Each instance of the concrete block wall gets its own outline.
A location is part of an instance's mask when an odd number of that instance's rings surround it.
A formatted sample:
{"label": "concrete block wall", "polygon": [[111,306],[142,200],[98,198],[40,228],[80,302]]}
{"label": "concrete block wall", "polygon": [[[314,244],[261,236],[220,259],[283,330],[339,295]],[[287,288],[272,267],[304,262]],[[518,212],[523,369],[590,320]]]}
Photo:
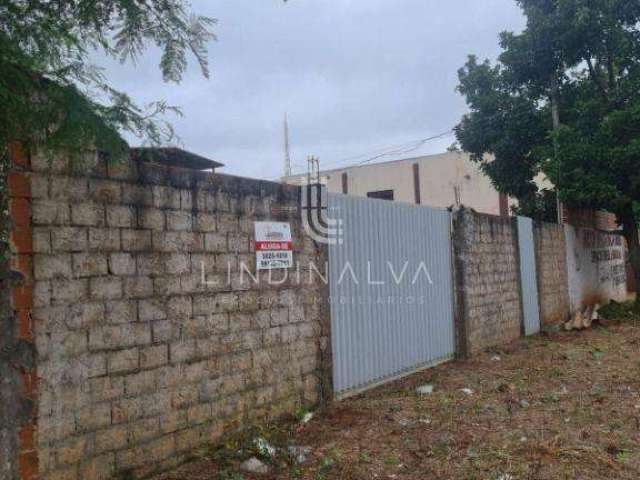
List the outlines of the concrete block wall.
{"label": "concrete block wall", "polygon": [[476,213],[468,209],[462,209],[454,213],[454,263],[457,305],[456,313],[457,345],[458,353],[462,356],[472,355],[488,348],[512,342],[520,338],[523,318],[521,301],[517,230],[514,218],[494,216]]}
{"label": "concrete block wall", "polygon": [[[305,235],[300,220],[297,187],[138,162],[113,165],[93,154],[76,163],[12,148],[12,170],[7,178],[11,224],[10,274],[2,277],[0,354],[1,393],[0,424],[0,452],[7,460],[0,465],[0,478],[89,480],[129,474],[139,478],[176,466],[200,446],[217,442],[224,433],[292,411],[298,406],[331,398],[331,354],[327,288],[321,281],[327,253]],[[483,215],[464,208],[454,213],[453,227],[457,349],[461,357],[515,341],[521,336],[523,320],[516,219]],[[580,279],[579,287],[602,290],[608,299],[611,290],[622,290],[621,244],[615,236],[584,232],[566,249],[564,229],[539,223],[534,230],[542,325],[561,323],[570,307],[572,278]],[[288,221],[293,231],[296,268],[286,272],[255,272],[254,221]]]}
{"label": "concrete block wall", "polygon": [[[457,350],[460,356],[469,356],[491,347],[510,343],[518,339],[523,332],[523,316],[517,222],[515,218],[496,217],[477,213],[468,209],[462,209],[454,213],[453,237],[454,245],[454,271],[456,294],[456,311]],[[622,301],[626,299],[623,240],[619,235],[592,229],[581,229],[537,222],[534,227],[534,242],[541,328],[557,326],[566,322],[573,313],[588,306],[607,303],[611,300]]]}
{"label": "concrete block wall", "polygon": [[[143,476],[171,467],[187,458],[196,447],[217,441],[224,432],[292,411],[300,404],[314,404],[324,395],[329,332],[320,277],[306,274],[309,263],[324,267],[324,251],[305,236],[298,216],[298,189],[272,183],[135,162],[112,166],[93,154],[84,159],[90,168],[81,171],[66,159],[34,154],[25,156],[20,178],[26,192],[14,203],[13,262],[29,281],[14,291],[12,307],[22,335],[35,352],[34,367],[23,371],[21,392],[34,403],[29,419],[21,429],[19,450],[27,466],[22,478],[61,479],[65,480],[107,478],[126,473]],[[282,271],[255,273],[253,227],[256,220],[289,221],[293,228],[296,268],[285,278]]]}
{"label": "concrete block wall", "polygon": [[564,228],[559,225],[539,222],[534,225],[534,238],[536,254],[536,261],[541,322],[543,328],[562,324],[570,317],[570,307],[567,270],[566,244]]}

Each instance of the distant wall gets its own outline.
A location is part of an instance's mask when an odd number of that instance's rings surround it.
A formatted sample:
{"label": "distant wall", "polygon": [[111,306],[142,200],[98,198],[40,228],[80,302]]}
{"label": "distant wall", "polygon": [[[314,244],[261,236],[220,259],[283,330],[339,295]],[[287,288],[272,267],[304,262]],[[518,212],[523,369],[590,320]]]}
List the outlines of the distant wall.
{"label": "distant wall", "polygon": [[619,228],[615,214],[601,210],[575,209],[564,207],[563,212],[565,223],[576,228],[591,229],[600,230],[610,232],[617,231]]}
{"label": "distant wall", "polygon": [[567,320],[570,314],[570,303],[569,299],[567,261],[564,227],[556,224],[536,223],[534,229],[540,310],[542,327],[562,324]]}
{"label": "distant wall", "polygon": [[487,348],[512,342],[520,338],[523,319],[520,292],[520,278],[518,254],[517,231],[514,218],[505,218],[479,214],[463,208],[454,215],[454,237],[456,292],[458,308],[458,349],[462,355],[472,355]]}
{"label": "distant wall", "polygon": [[572,312],[598,303],[603,304],[610,300],[623,301],[627,299],[626,271],[624,245],[624,240],[621,235],[609,233],[603,231],[565,226],[565,231],[567,250],[568,283],[571,308]]}
{"label": "distant wall", "polygon": [[32,387],[35,409],[25,432],[29,434],[31,465],[40,479],[98,479],[131,471],[137,476],[172,467],[189,456],[195,447],[216,441],[224,432],[294,410],[298,405],[316,403],[323,394],[323,349],[327,349],[328,323],[323,311],[322,284],[317,275],[301,282],[294,281],[293,269],[283,282],[282,271],[276,271],[270,284],[267,272],[259,272],[259,285],[239,270],[242,262],[255,275],[254,220],[287,220],[293,229],[295,257],[304,276],[310,261],[323,268],[324,252],[303,233],[298,211],[298,189],[272,183],[142,163],[108,165],[93,154],[84,159],[93,167],[88,171],[78,171],[64,159],[32,155],[18,176],[29,185],[29,193],[15,208],[26,235],[15,232],[14,263],[33,279],[28,290],[14,296],[15,315],[27,313],[24,333],[37,351]]}
{"label": "distant wall", "polygon": [[[472,355],[487,348],[510,343],[520,337],[523,319],[519,270],[518,231],[514,219],[496,217],[462,209],[454,214],[453,232],[456,294],[457,301],[456,312],[458,351],[460,355]],[[587,306],[607,303],[611,300],[624,301],[627,297],[624,251],[624,242],[621,236],[602,231],[539,223],[534,227],[534,243],[539,296],[541,328],[562,324],[575,312]]]}

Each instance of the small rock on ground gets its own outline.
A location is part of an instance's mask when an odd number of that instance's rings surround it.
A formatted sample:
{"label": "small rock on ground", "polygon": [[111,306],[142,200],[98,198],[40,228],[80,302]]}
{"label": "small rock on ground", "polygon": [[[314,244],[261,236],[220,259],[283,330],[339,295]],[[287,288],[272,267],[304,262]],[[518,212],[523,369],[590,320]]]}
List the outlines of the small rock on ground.
{"label": "small rock on ground", "polygon": [[411,422],[407,419],[400,419],[398,422],[401,427],[405,428],[411,425]]}
{"label": "small rock on ground", "polygon": [[265,464],[255,457],[252,457],[241,463],[240,468],[244,471],[249,473],[262,474],[268,474],[270,470],[269,466]]}
{"label": "small rock on ground", "polygon": [[290,446],[288,449],[289,455],[295,460],[297,464],[302,464],[306,462],[308,457],[311,453],[312,450],[311,447],[303,446]]}
{"label": "small rock on ground", "polygon": [[420,386],[416,389],[416,393],[419,395],[429,395],[433,393],[434,389],[433,385],[428,384]]}

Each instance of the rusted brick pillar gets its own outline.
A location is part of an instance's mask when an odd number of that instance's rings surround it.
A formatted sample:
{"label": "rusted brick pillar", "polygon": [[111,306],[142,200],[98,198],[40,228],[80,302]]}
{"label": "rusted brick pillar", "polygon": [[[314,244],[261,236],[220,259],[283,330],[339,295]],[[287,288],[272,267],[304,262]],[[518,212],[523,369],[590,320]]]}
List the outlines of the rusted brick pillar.
{"label": "rusted brick pillar", "polygon": [[0,447],[2,456],[8,459],[4,466],[0,466],[0,477],[14,479],[29,480],[38,478],[38,456],[35,444],[37,388],[37,372],[35,366],[35,338],[32,318],[33,300],[33,250],[32,245],[30,167],[29,156],[20,144],[14,143],[9,146],[9,162],[6,182],[8,201],[8,216],[9,249],[4,258],[2,282],[2,327],[0,344],[2,351],[0,358],[0,376],[3,382],[1,394],[5,418],[0,418],[4,432]]}

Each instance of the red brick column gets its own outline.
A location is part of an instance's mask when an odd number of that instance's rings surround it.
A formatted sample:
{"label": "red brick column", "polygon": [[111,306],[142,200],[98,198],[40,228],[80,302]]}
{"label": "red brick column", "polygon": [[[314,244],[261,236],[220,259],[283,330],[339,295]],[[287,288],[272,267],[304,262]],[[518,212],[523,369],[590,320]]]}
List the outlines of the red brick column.
{"label": "red brick column", "polygon": [[[12,309],[17,326],[16,331],[16,343],[25,342],[31,345],[35,352],[35,339],[32,315],[33,303],[33,259],[31,213],[31,193],[29,173],[30,165],[29,157],[20,144],[12,144],[10,148],[10,160],[13,166],[7,180],[9,195],[9,210],[12,224],[10,238],[12,255],[11,268],[22,277],[21,283],[12,287],[11,296]],[[19,438],[19,470],[21,480],[38,479],[38,457],[35,439],[37,420],[36,412],[38,379],[35,364],[31,367],[20,365],[20,369],[23,387],[23,395],[33,406],[32,413],[29,421],[21,427]]]}

